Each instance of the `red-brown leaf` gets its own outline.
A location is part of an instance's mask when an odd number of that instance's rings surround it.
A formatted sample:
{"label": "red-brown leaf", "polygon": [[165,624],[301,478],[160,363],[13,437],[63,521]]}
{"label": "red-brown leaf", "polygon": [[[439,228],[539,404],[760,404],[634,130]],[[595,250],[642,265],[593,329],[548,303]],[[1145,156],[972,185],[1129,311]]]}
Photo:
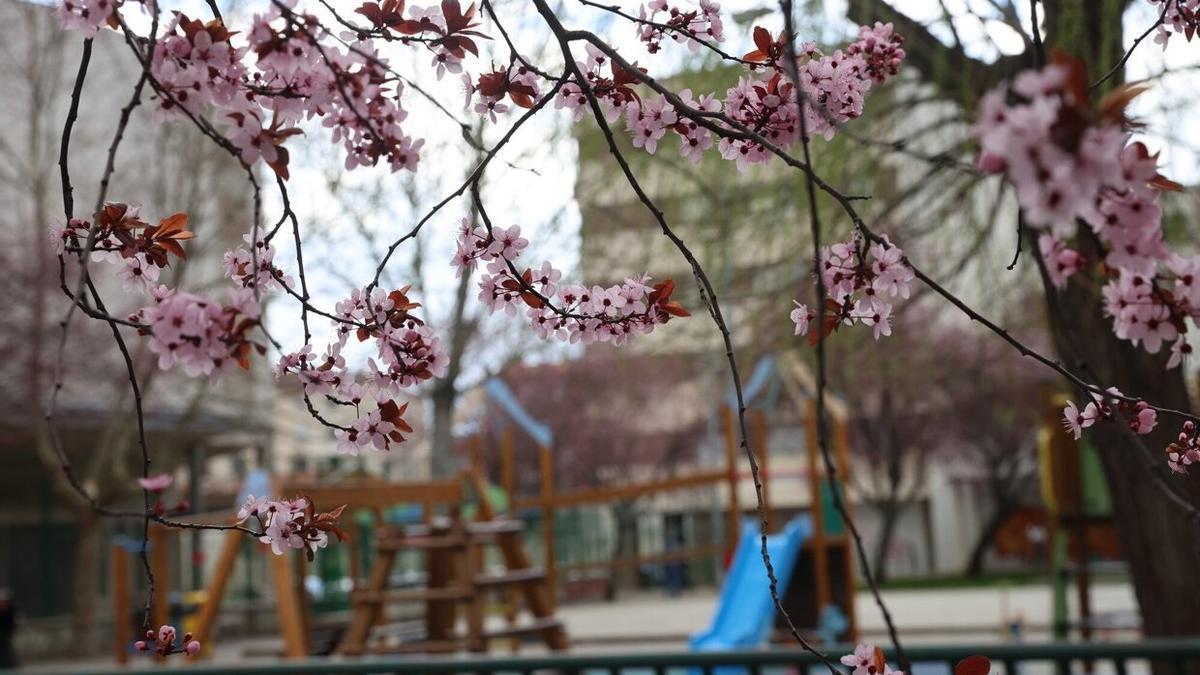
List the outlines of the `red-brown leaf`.
{"label": "red-brown leaf", "polygon": [[1184,189],[1183,185],[1160,174],[1154,177],[1148,184],[1161,191],[1182,192]]}
{"label": "red-brown leaf", "polygon": [[536,309],[541,309],[544,305],[543,301],[534,293],[526,291],[521,294],[521,299],[530,307]]}
{"label": "red-brown leaf", "polygon": [[1062,50],[1055,49],[1052,54],[1052,62],[1056,65],[1066,68],[1067,74],[1065,85],[1065,90],[1073,105],[1081,107],[1087,106],[1089,95],[1089,84],[1086,64],[1080,59]]}
{"label": "red-brown leaf", "polygon": [[188,220],[188,216],[184,213],[176,213],[165,218],[159,223],[157,231],[157,236],[161,237],[168,236],[185,231]]}
{"label": "red-brown leaf", "polygon": [[990,659],[981,655],[973,655],[962,660],[957,663],[954,668],[954,675],[988,675],[990,672]]}
{"label": "red-brown leaf", "polygon": [[390,420],[401,415],[400,410],[394,400],[390,399],[379,404],[380,419],[385,420]]}
{"label": "red-brown leaf", "polygon": [[757,25],[753,30],[753,40],[756,47],[764,56],[770,53],[773,44],[773,40],[771,34],[767,29]]}

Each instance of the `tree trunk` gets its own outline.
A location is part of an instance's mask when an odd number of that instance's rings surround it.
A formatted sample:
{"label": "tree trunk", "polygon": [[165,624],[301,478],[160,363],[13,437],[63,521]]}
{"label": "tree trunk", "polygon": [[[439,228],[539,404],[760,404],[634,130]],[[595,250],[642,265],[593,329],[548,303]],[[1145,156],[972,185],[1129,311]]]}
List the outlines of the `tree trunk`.
{"label": "tree trunk", "polygon": [[[1146,636],[1192,635],[1200,633],[1200,614],[1194,607],[1200,592],[1200,578],[1194,573],[1200,534],[1149,475],[1144,450],[1111,422],[1090,429],[1086,438],[1098,447],[1112,498],[1114,518],[1129,565]],[[1102,317],[1098,285],[1083,274],[1076,274],[1061,297],[1048,285],[1045,290],[1051,310],[1049,320],[1057,352],[1068,366],[1101,386],[1114,386],[1163,406],[1190,411],[1191,407],[1180,369],[1165,371],[1165,354],[1154,358],[1113,335],[1111,322]],[[918,23],[908,19],[882,0],[852,0],[847,14],[853,21],[895,21],[908,40],[907,46],[936,53],[909,61],[950,100],[972,101],[958,85],[969,79],[971,92],[981,91],[1010,75],[1014,66],[1033,66],[1033,54],[1002,58],[995,66],[980,69],[981,63],[944,44]],[[1107,73],[1123,56],[1122,19],[1130,0],[1040,0],[1047,50],[1058,48],[1085,60],[1092,81]],[[1142,437],[1158,470],[1166,470],[1161,450],[1179,433],[1178,420],[1163,419],[1156,433]],[[1192,504],[1200,504],[1200,484],[1194,476],[1168,478]],[[1120,71],[1095,95],[1101,95],[1123,80]],[[1097,259],[1084,237],[1080,251],[1091,260]],[[1082,361],[1089,367],[1087,373],[1076,367]],[[937,63],[952,63],[950,68],[937,68]]]}
{"label": "tree trunk", "polygon": [[[1179,432],[1178,421],[1164,416],[1154,434],[1141,437],[1152,456],[1148,458],[1133,436],[1118,427],[1119,422],[1101,423],[1084,435],[1099,451],[1112,499],[1113,515],[1130,568],[1146,636],[1194,635],[1200,632],[1200,612],[1196,612],[1196,599],[1200,594],[1200,578],[1195,573],[1200,532],[1169,499],[1148,471],[1167,472],[1162,451]],[[1111,322],[1102,315],[1100,294],[1095,281],[1080,273],[1062,294],[1045,284],[1051,328],[1057,350],[1065,363],[1100,387],[1114,386],[1163,406],[1181,410],[1192,410],[1181,369],[1165,371],[1166,354],[1153,356],[1114,335]],[[1045,4],[1048,43],[1084,59],[1094,81],[1122,57],[1121,22],[1125,0],[1048,0]],[[1191,504],[1200,504],[1200,484],[1194,476],[1166,478]],[[1091,261],[1099,258],[1086,237],[1081,243],[1082,252]]]}
{"label": "tree trunk", "polygon": [[977,538],[964,571],[965,576],[972,578],[980,576],[983,572],[984,560],[987,552],[991,547],[995,536],[1015,509],[1015,504],[998,504],[996,509],[990,517],[987,523]]}
{"label": "tree trunk", "polygon": [[615,528],[615,544],[610,561],[609,581],[606,590],[605,599],[610,602],[616,600],[618,586],[637,588],[639,570],[636,565],[630,566],[622,562],[626,560],[636,559],[638,552],[638,543],[636,513],[631,502],[616,502],[611,511]]}
{"label": "tree trunk", "polygon": [[881,520],[880,536],[877,542],[872,569],[876,579],[880,584],[888,580],[888,553],[902,509],[900,503],[894,499],[887,499],[875,510],[880,514]]}
{"label": "tree trunk", "polygon": [[[1113,515],[1131,571],[1135,593],[1141,610],[1144,633],[1148,636],[1193,635],[1200,632],[1200,614],[1194,606],[1200,591],[1200,580],[1195,573],[1200,534],[1178,506],[1170,501],[1149,471],[1167,471],[1162,451],[1179,432],[1176,419],[1163,418],[1153,434],[1135,438],[1120,428],[1118,421],[1100,423],[1085,434],[1085,439],[1097,446],[1112,498]],[[1114,336],[1110,322],[1101,315],[1100,299],[1095,287],[1076,281],[1056,300],[1061,312],[1051,312],[1050,321],[1057,349],[1066,364],[1087,363],[1085,377],[1104,387],[1113,386],[1161,405],[1181,410],[1191,410],[1181,370],[1165,371],[1165,354],[1153,357]],[[1193,476],[1165,478],[1193,504],[1200,504],[1200,485]],[[1145,447],[1140,447],[1136,438],[1143,440]]]}
{"label": "tree trunk", "polygon": [[470,287],[471,274],[462,274],[457,287],[451,320],[450,359],[445,377],[436,380],[431,396],[433,408],[433,428],[431,450],[431,472],[433,478],[444,478],[452,475],[458,469],[453,444],[453,417],[458,394],[457,382],[461,369],[461,361],[474,331],[474,323],[465,317],[465,307]]}
{"label": "tree trunk", "polygon": [[73,591],[74,599],[71,623],[72,641],[75,649],[84,654],[92,652],[94,627],[97,603],[99,564],[99,547],[102,528],[98,517],[89,507],[76,511],[76,522],[78,529],[78,535],[75,562]]}
{"label": "tree trunk", "polygon": [[453,417],[457,393],[454,382],[448,379],[438,381],[431,393],[433,427],[431,449],[431,474],[433,478],[442,478],[452,475],[457,467],[453,444]]}

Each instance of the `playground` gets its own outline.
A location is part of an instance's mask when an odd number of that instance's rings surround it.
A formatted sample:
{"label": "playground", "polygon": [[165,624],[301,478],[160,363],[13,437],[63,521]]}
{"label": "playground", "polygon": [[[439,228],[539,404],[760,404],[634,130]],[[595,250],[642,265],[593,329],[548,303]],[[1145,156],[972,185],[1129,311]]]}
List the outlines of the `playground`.
{"label": "playground", "polygon": [[[857,579],[850,538],[836,507],[848,494],[845,483],[829,480],[816,452],[812,381],[800,362],[766,357],[757,364],[745,389],[765,505],[762,516],[746,501],[744,459],[737,446],[730,400],[720,407],[717,431],[719,465],[680,468],[665,475],[652,469],[614,485],[563,487],[557,482],[555,433],[500,378],[487,381],[488,425],[463,438],[464,469],[443,480],[393,481],[367,476],[315,483],[277,478],[261,470],[251,471],[237,492],[238,502],[253,494],[301,494],[320,504],[343,504],[349,543],[319,551],[311,563],[301,554],[266,555],[237,531],[205,533],[204,545],[218,553],[206,559],[201,588],[156,593],[150,610],[154,624],[176,623],[203,645],[222,644],[220,652],[200,651],[213,667],[330,658],[345,664],[360,659],[518,655],[547,659],[560,655],[659,653],[729,654],[755,650],[795,650],[797,640],[775,610],[775,593],[803,639],[823,646],[887,641],[888,631],[874,597]],[[1072,636],[1105,643],[1138,637],[1137,607],[1130,584],[1093,561],[1114,545],[1105,529],[1103,485],[1081,477],[1093,459],[1049,418],[1039,435],[1044,463],[1042,490],[1051,548],[1044,575],[1024,581],[883,587],[893,621],[913,645],[1025,644]],[[111,546],[112,657],[95,665],[132,663],[138,621],[136,552],[120,539]],[[160,590],[187,587],[174,573],[190,544],[178,531],[152,525],[148,561]],[[849,428],[835,398],[827,404],[840,476],[848,471]],[[805,436],[800,452],[779,458],[772,454],[772,425],[797,429]],[[812,498],[803,510],[781,505],[771,496],[784,488],[795,493],[798,480]],[[1030,514],[1021,511],[1010,527],[1026,527]],[[765,570],[763,548],[771,561],[775,589]],[[216,513],[185,517],[210,522]]]}

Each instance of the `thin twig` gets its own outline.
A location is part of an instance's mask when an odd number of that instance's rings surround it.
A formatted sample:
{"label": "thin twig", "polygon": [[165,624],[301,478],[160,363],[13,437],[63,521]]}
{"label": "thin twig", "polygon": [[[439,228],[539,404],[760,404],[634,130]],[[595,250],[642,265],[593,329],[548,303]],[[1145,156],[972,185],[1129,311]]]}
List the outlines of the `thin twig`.
{"label": "thin twig", "polygon": [[[856,525],[844,502],[838,482],[837,468],[831,454],[825,400],[827,382],[824,320],[827,291],[821,266],[821,228],[814,172],[808,170],[805,174],[806,193],[809,205],[813,251],[813,269],[815,273],[815,308],[818,318],[817,326],[816,359],[817,365],[815,406],[817,442],[823,461],[826,477],[836,510],[852,534],[863,577],[870,589],[886,625],[901,671],[912,673],[911,664],[904,650],[894,621],[881,593],[867,557],[864,543]],[[807,100],[799,86],[800,78],[794,58],[787,60],[796,93],[800,131],[800,139],[805,165],[812,167],[812,163],[805,110]],[[785,27],[790,52],[793,33],[792,0],[781,0],[781,9],[784,15]],[[816,500],[820,496],[812,494],[811,499]],[[846,602],[853,602],[853,598],[848,598]],[[765,536],[762,544],[765,551]]]}
{"label": "thin twig", "polygon": [[1103,76],[1089,86],[1089,92],[1093,92],[1123,69],[1124,66],[1143,40],[1158,28],[1164,24],[1171,4],[1174,0],[1165,0],[1162,12],[1154,24],[1136,38],[1130,48],[1125,52],[1120,60]]}
{"label": "thin twig", "polygon": [[832,675],[839,675],[837,667],[827,655],[809,643],[797,629],[785,608],[778,592],[778,579],[766,545],[766,531],[767,519],[759,463],[749,443],[745,417],[746,406],[740,373],[732,342],[732,334],[723,317],[717,295],[701,264],[690,249],[668,224],[662,211],[645,192],[616,143],[601,106],[574,58],[565,29],[543,0],[534,0],[538,9],[558,41],[569,70],[588,99],[593,116],[606,140],[609,150],[638,199],[652,215],[662,231],[688,262],[696,279],[701,298],[722,337],[737,404],[738,433],[741,447],[748,460],[754,482],[758,514],[763,528],[761,554],[768,578],[772,600],[776,610],[785,620],[794,639],[807,651],[818,657],[827,667]]}

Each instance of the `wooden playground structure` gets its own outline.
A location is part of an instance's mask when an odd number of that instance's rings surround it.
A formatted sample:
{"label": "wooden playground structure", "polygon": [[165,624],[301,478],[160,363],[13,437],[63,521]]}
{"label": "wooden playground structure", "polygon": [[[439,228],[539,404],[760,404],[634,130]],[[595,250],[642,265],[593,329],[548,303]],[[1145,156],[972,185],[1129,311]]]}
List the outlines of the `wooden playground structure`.
{"label": "wooden playground structure", "polygon": [[[566,632],[553,614],[553,597],[546,584],[546,574],[532,564],[523,547],[521,522],[499,518],[489,503],[481,476],[468,470],[449,480],[414,483],[390,483],[368,480],[326,485],[282,484],[275,490],[281,494],[305,494],[319,504],[346,504],[347,510],[364,509],[376,514],[373,528],[358,527],[353,536],[370,539],[374,554],[369,570],[363,563],[357,547],[349,546],[352,608],[349,623],[336,641],[336,652],[347,655],[371,653],[446,653],[458,651],[487,651],[490,641],[505,639],[517,648],[520,637],[540,637],[549,649],[557,651],[567,648]],[[314,653],[312,615],[300,580],[306,576],[305,556],[291,551],[281,556],[264,554],[269,566],[284,657],[302,658]],[[207,648],[246,534],[238,531],[228,531],[191,632]],[[118,545],[113,547],[115,656],[122,663],[128,660],[127,646],[132,637],[128,552]],[[150,530],[150,563],[158,588],[150,614],[153,625],[169,623],[168,595],[169,573],[167,538],[175,532],[159,525]],[[388,606],[424,605],[424,634],[418,640],[388,640]],[[420,551],[425,555],[426,584],[420,589],[391,588],[391,571],[400,551]],[[419,504],[423,525],[387,525],[382,511],[397,504]],[[486,601],[493,594],[503,595],[506,626],[488,627],[485,621]],[[504,570],[498,573],[483,569],[488,548],[495,548]],[[469,491],[473,491],[476,519],[466,522],[460,515]],[[518,623],[518,605],[523,602],[533,621]],[[456,632],[459,616],[465,619],[465,631]]]}
{"label": "wooden playground structure", "polygon": [[[742,519],[755,511],[739,499],[739,485],[748,474],[741,467],[745,459],[737,439],[735,410],[728,402],[720,407],[724,466],[609,487],[563,490],[556,487],[552,439],[527,416],[519,426],[537,441],[537,493],[519,495],[513,426],[500,435],[498,447],[486,448],[482,436],[471,440],[469,468],[449,479],[403,484],[365,478],[333,485],[275,483],[270,494],[307,495],[322,507],[346,504],[346,514],[365,510],[373,515],[370,525],[348,525],[353,540],[370,542],[371,559],[368,565],[358,545],[349,545],[350,620],[337,628],[331,651],[342,654],[485,652],[501,641],[517,650],[522,639],[538,639],[551,651],[567,649],[567,635],[555,612],[565,575],[589,569],[608,571],[702,560],[727,560],[738,540]],[[825,608],[836,607],[847,620],[841,640],[857,640],[854,564],[847,533],[829,501],[833,488],[844,492],[844,483],[829,486],[817,446],[815,411],[802,363],[772,362],[757,368],[746,389],[750,442],[758,460],[769,531],[784,525],[771,502],[772,476],[767,410],[753,406],[768,377],[783,381],[803,420],[813,536],[807,540],[784,602],[804,630],[816,631]],[[665,495],[700,488],[724,494],[721,538],[648,555],[559,563],[555,514],[562,510]],[[325,650],[314,644],[314,619],[303,584],[308,563],[297,551],[281,556],[265,554],[285,658],[302,658]],[[211,644],[220,610],[246,535],[229,531],[210,575],[192,632],[203,645]],[[112,570],[117,660],[125,662],[131,637],[128,551],[114,546]],[[150,564],[158,587],[151,613],[154,626],[169,622],[168,538],[175,532],[155,525],[150,531]],[[848,470],[848,440],[845,412],[832,401],[826,412],[834,423],[833,448],[840,477]],[[395,587],[393,570],[400,553],[424,556],[424,583],[417,587]],[[403,634],[390,617],[389,608],[422,606],[420,635]],[[420,525],[388,524],[384,510],[399,505],[416,505],[420,512]],[[537,514],[541,530],[527,542],[522,514]],[[502,490],[508,503],[499,509],[490,499],[493,484]],[[485,459],[489,455],[496,460],[497,481],[489,484]],[[531,557],[525,545],[540,539],[541,560]],[[502,622],[488,621],[496,605],[502,609]]]}

